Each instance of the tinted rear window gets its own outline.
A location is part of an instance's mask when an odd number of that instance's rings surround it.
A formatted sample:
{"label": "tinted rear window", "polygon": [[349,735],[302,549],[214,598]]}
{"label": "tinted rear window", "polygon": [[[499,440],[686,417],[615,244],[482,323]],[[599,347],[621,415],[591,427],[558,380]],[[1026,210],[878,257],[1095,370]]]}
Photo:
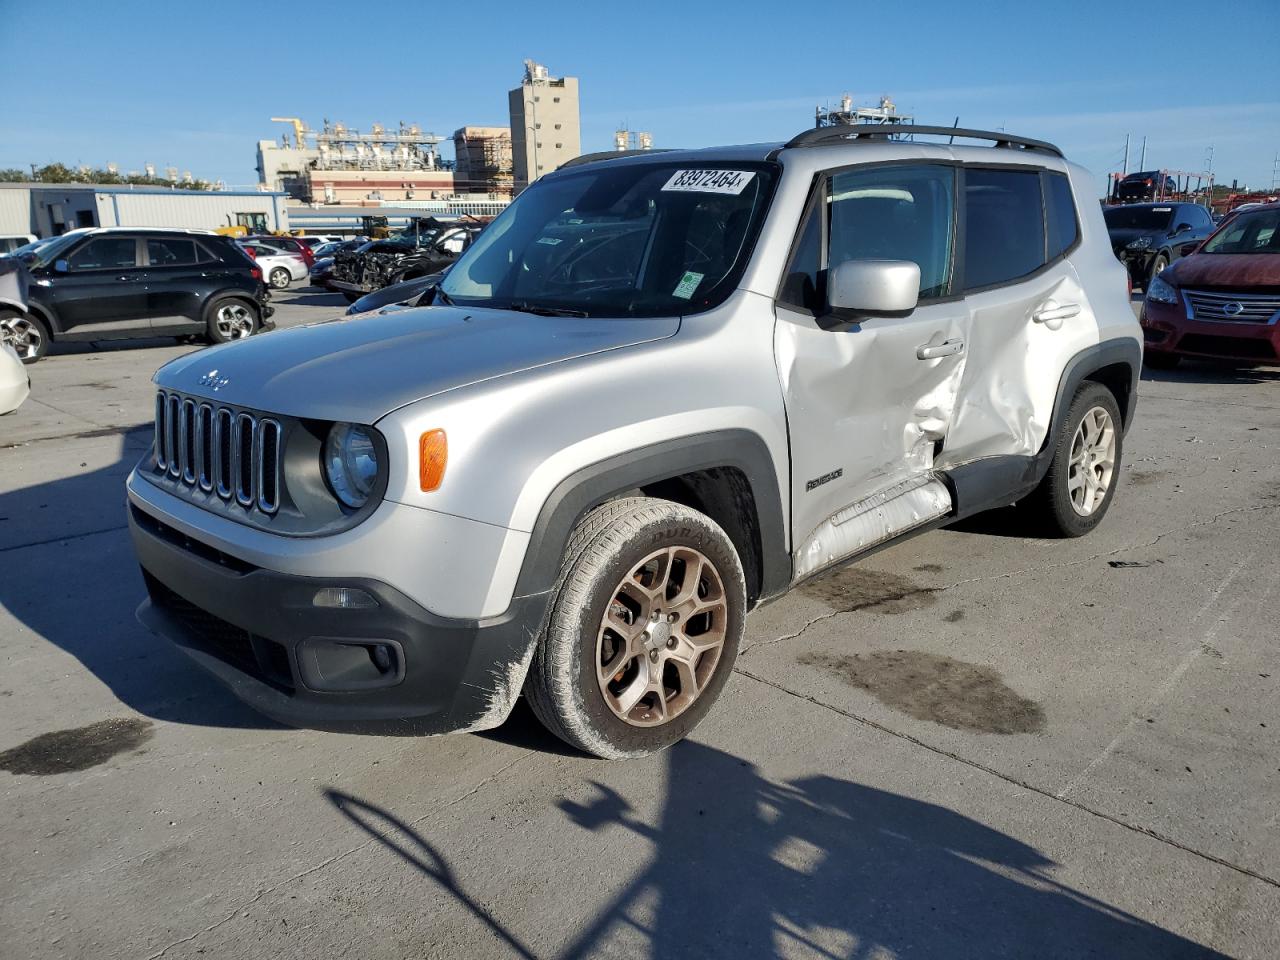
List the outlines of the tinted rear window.
{"label": "tinted rear window", "polygon": [[1045,235],[1039,171],[1021,171],[970,169],[966,173],[965,204],[965,249],[964,288],[970,290],[1010,281],[1033,272],[1045,263]]}
{"label": "tinted rear window", "polygon": [[1047,256],[1050,261],[1063,254],[1076,242],[1078,231],[1076,212],[1070,185],[1068,178],[1062,174],[1048,173],[1045,180],[1046,184],[1045,208],[1047,223]]}

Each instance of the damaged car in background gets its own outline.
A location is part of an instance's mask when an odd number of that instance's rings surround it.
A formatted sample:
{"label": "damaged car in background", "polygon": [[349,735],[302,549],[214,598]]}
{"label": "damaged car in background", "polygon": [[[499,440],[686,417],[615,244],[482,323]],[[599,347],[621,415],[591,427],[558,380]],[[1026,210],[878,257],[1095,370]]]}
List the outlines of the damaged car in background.
{"label": "damaged car in background", "polygon": [[327,287],[343,294],[352,303],[369,293],[397,283],[439,273],[459,258],[485,226],[483,222],[470,220],[453,224],[444,224],[432,217],[418,219],[405,231],[396,237],[372,241],[356,249],[335,253]]}

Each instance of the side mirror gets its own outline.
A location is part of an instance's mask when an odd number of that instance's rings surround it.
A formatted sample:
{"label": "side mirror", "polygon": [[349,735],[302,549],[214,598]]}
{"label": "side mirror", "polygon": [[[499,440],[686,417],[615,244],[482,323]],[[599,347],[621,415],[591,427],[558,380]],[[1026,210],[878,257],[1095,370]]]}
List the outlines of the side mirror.
{"label": "side mirror", "polygon": [[827,285],[830,316],[819,323],[826,329],[841,329],[862,319],[873,317],[906,317],[916,308],[919,293],[920,269],[915,262],[896,260],[847,260],[829,270]]}
{"label": "side mirror", "polygon": [[54,270],[58,273],[66,273],[70,270],[68,262],[66,259],[57,259],[54,264]]}

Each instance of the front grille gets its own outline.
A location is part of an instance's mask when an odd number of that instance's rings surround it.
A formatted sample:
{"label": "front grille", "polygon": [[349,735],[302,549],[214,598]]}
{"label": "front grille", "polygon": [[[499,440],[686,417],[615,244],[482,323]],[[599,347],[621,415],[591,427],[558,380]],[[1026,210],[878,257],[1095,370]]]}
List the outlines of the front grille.
{"label": "front grille", "polygon": [[277,420],[240,410],[199,401],[161,390],[156,397],[155,449],[158,469],[174,481],[189,487],[215,493],[224,501],[234,501],[245,508],[273,515],[280,507],[282,428]]}
{"label": "front grille", "polygon": [[1185,290],[1188,319],[1203,321],[1261,324],[1274,323],[1280,318],[1280,294],[1257,294],[1196,290]]}
{"label": "front grille", "polygon": [[1275,349],[1269,340],[1253,338],[1240,338],[1193,334],[1186,334],[1177,342],[1176,349],[1188,352],[1212,356],[1260,360],[1275,360],[1277,356]]}

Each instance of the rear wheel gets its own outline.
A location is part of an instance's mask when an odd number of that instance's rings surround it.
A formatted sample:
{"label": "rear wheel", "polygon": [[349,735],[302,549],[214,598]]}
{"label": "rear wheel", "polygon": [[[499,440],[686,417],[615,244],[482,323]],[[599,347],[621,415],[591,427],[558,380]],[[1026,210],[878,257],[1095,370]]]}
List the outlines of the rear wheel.
{"label": "rear wheel", "polygon": [[289,272],[284,268],[279,267],[272,269],[269,275],[269,282],[272,288],[277,289],[283,289],[288,287],[291,279]]}
{"label": "rear wheel", "polygon": [[49,333],[44,323],[34,315],[5,310],[0,312],[0,341],[11,345],[24,364],[33,364],[46,355],[50,340]]}
{"label": "rear wheel", "polygon": [[577,748],[610,759],[639,757],[669,746],[686,736],[711,708],[732,671],[744,627],[747,591],[737,551],[723,530],[703,514],[672,502],[647,498],[629,498],[607,503],[584,518],[569,541],[546,630],[536,649],[525,690],[533,710],[548,729]]}
{"label": "rear wheel", "polygon": [[214,343],[224,343],[249,337],[257,331],[259,325],[257,309],[247,301],[233,297],[224,297],[214,302],[209,309],[208,331],[210,340]]}
{"label": "rear wheel", "polygon": [[1100,523],[1112,501],[1121,462],[1122,450],[1121,418],[1115,397],[1107,387],[1087,380],[1078,390],[1061,427],[1049,470],[1039,486],[1024,502],[1049,535],[1076,537],[1089,533]]}

